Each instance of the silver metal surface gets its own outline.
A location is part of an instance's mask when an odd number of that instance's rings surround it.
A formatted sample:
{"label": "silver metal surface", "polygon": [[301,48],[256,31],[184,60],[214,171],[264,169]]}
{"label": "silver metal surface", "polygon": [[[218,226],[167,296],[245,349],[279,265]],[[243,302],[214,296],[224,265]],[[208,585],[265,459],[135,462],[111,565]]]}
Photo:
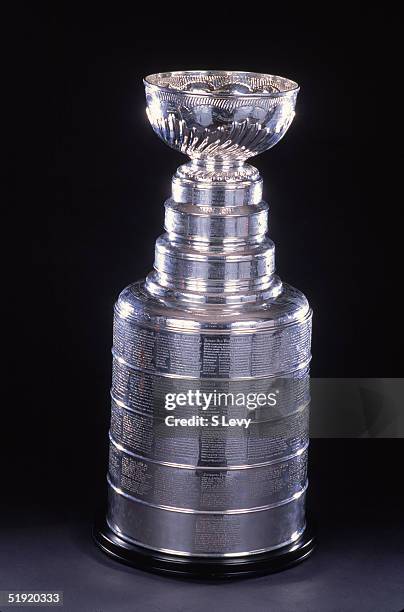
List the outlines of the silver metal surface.
{"label": "silver metal surface", "polygon": [[107,520],[110,527],[119,535],[130,542],[156,550],[187,556],[207,556],[218,557],[243,556],[273,550],[296,540],[305,529],[304,493],[296,499],[274,508],[246,513],[211,514],[186,512],[178,510],[174,511],[143,504],[127,497],[109,486],[109,507]]}
{"label": "silver metal surface", "polygon": [[[166,415],[162,415],[162,410],[156,410],[155,415],[135,411],[113,400],[111,411],[111,434],[114,441],[123,448],[139,456],[167,463],[179,464],[188,467],[199,466],[213,469],[236,466],[241,469],[250,465],[264,465],[294,454],[307,447],[308,441],[309,406],[305,405],[291,415],[262,421],[251,421],[248,428],[240,427],[170,427],[165,424]],[[204,411],[192,410],[192,414],[197,418],[211,418],[215,415],[219,418],[251,418],[244,409],[237,407],[219,407],[215,410]],[[190,410],[176,410],[171,418],[186,418],[190,416]],[[157,396],[153,397],[153,404],[160,403]]]}
{"label": "silver metal surface", "polygon": [[[274,146],[282,137],[288,128],[294,116],[294,110],[298,87],[296,83],[282,77],[244,72],[204,71],[189,71],[185,73],[177,72],[156,74],[144,78],[149,120],[155,131],[167,144],[193,158],[199,159],[232,160],[243,161]],[[250,175],[242,165],[238,172],[237,183],[244,179],[248,181]],[[202,167],[201,172],[205,180],[208,171]],[[213,180],[218,181],[217,176],[213,176]]]}
{"label": "silver metal surface", "polygon": [[[241,72],[201,71],[156,74],[145,79],[148,116],[154,130],[168,145],[190,156],[192,161],[180,167],[173,178],[172,193],[165,205],[165,233],[156,241],[154,269],[146,278],[122,290],[115,307],[114,322],[111,440],[108,482],[109,496],[108,525],[124,539],[152,549],[190,556],[239,556],[275,549],[298,538],[305,526],[304,504],[307,479],[311,310],[303,293],[281,282],[275,271],[275,248],[268,236],[268,205],[262,201],[262,181],[257,170],[244,160],[273,146],[284,135],[293,118],[298,87],[293,81],[275,76]],[[167,398],[184,397],[188,400],[167,408]],[[206,405],[194,403],[197,392],[210,399]],[[272,403],[254,405],[258,397],[277,399]],[[166,421],[168,416],[187,423],[173,426]],[[217,397],[226,403],[213,404]]]}

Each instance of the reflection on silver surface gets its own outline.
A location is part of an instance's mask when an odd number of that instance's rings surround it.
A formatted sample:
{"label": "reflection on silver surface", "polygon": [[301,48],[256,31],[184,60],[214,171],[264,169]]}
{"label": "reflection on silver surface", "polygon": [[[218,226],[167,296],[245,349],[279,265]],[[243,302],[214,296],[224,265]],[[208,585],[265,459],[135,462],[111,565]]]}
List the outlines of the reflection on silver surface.
{"label": "reflection on silver surface", "polygon": [[[243,72],[195,71],[184,73],[162,73],[146,77],[145,83],[148,117],[156,133],[170,146],[196,159],[245,160],[274,146],[283,136],[294,117],[294,110],[298,87],[293,81],[277,76]],[[248,180],[248,176],[243,165],[239,171],[239,177]],[[202,167],[198,174],[206,175],[207,169]]]}
{"label": "reflection on silver surface", "polygon": [[271,509],[240,514],[236,513],[219,514],[193,513],[181,511],[172,511],[142,504],[126,497],[109,487],[109,499],[108,524],[117,534],[131,542],[156,550],[168,552],[172,554],[221,557],[230,556],[240,556],[273,550],[296,540],[305,529],[304,493],[297,499]]}
{"label": "reflection on silver surface", "polygon": [[[200,467],[230,467],[235,466],[241,469],[245,466],[267,464],[280,458],[292,456],[308,446],[308,437],[309,408],[307,404],[290,416],[260,421],[251,421],[248,427],[167,427],[164,418],[153,417],[132,411],[112,401],[111,430],[111,438],[124,449],[139,456],[167,463]],[[230,408],[221,410],[219,407],[216,411],[207,411],[203,416],[210,419],[215,414],[228,418],[244,418]],[[186,414],[176,413],[178,418],[187,418],[191,413]]]}
{"label": "reflection on silver surface", "polygon": [[[257,170],[243,161],[277,143],[291,124],[298,87],[295,83],[281,77],[253,73],[199,72],[153,74],[145,79],[148,116],[154,130],[168,144],[191,157],[191,162],[179,168],[172,181],[172,197],[166,201],[165,232],[156,242],[154,269],[146,278],[124,289],[116,302],[114,321],[111,439],[108,481],[109,497],[108,522],[111,528],[128,542],[175,554],[219,557],[238,556],[271,550],[296,540],[304,529],[307,468],[311,310],[303,293],[283,283],[275,273],[274,245],[267,235],[268,205],[262,201],[262,181]],[[190,399],[168,411],[165,398],[190,392],[225,397],[226,404],[194,405]],[[251,406],[257,394],[276,397],[276,403]],[[167,414],[186,420],[187,425],[167,426]],[[207,421],[197,426],[188,424],[189,416]],[[216,426],[215,417],[226,419]],[[239,419],[239,424],[229,425],[231,420]],[[233,401],[244,394],[245,401]]]}
{"label": "reflection on silver surface", "polygon": [[202,511],[217,510],[223,512],[227,510],[245,510],[279,504],[300,494],[306,487],[307,450],[303,448],[293,455],[262,466],[248,466],[248,469],[191,467],[152,461],[133,454],[111,440],[110,447],[109,476],[110,484],[131,497],[154,505]]}

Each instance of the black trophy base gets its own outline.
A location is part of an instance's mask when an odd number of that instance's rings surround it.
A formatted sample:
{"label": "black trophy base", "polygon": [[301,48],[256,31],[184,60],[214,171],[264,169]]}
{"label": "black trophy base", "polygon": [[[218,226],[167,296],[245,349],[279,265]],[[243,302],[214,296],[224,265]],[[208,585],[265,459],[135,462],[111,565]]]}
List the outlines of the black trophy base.
{"label": "black trophy base", "polygon": [[303,534],[293,543],[269,552],[240,557],[226,558],[191,557],[170,554],[151,550],[129,543],[118,536],[110,529],[105,520],[98,520],[95,525],[93,531],[93,536],[96,543],[104,552],[117,561],[142,570],[176,577],[213,580],[231,579],[257,576],[281,571],[291,567],[307,559],[313,551],[315,546],[315,539],[310,525],[307,526]]}

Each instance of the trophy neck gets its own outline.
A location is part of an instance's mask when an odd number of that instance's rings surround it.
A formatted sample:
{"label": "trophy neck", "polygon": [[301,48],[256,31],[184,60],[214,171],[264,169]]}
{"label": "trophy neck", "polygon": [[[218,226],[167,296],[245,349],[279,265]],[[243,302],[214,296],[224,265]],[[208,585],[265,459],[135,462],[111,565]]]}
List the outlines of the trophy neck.
{"label": "trophy neck", "polygon": [[281,283],[275,275],[274,245],[267,235],[268,225],[268,205],[261,199],[262,181],[257,170],[246,164],[207,163],[194,160],[179,168],[173,179],[172,197],[165,204],[165,233],[156,241],[154,271],[147,277],[146,284],[148,291],[157,297],[171,297],[188,302],[211,304],[254,302],[269,294],[277,294],[281,289]]}
{"label": "trophy neck", "polygon": [[262,180],[257,169],[243,161],[231,160],[220,160],[192,159],[190,162],[179,167],[172,180],[172,199],[178,203],[191,203],[195,205],[210,206],[237,206],[258,204],[262,198]]}

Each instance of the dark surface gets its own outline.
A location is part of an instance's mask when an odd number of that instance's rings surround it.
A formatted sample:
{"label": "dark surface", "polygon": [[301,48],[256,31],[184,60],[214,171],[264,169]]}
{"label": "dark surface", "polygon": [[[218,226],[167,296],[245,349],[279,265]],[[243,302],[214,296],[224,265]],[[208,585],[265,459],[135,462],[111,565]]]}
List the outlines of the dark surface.
{"label": "dark surface", "polygon": [[167,578],[129,568],[111,560],[95,547],[91,539],[91,523],[74,517],[59,516],[50,521],[44,517],[40,523],[29,528],[9,529],[2,537],[2,589],[56,589],[65,591],[63,612],[204,612],[235,611],[261,612],[266,609],[276,612],[399,612],[404,606],[403,567],[403,545],[397,541],[396,525],[385,523],[374,529],[356,523],[349,528],[336,524],[333,530],[327,530],[324,525],[320,532],[320,545],[309,560],[285,572],[263,577],[217,584]]}
{"label": "dark surface", "polygon": [[30,497],[7,498],[8,511],[2,514],[0,536],[1,589],[51,589],[64,591],[64,612],[198,612],[230,610],[289,612],[296,610],[307,612],[397,612],[404,608],[404,529],[402,517],[401,490],[402,445],[400,440],[313,440],[310,449],[310,508],[317,518],[318,545],[312,556],[300,565],[277,574],[222,584],[186,581],[154,575],[130,568],[111,560],[96,547],[92,539],[93,509],[102,497],[102,488],[97,489],[91,481],[91,469],[85,470],[75,483],[65,480],[62,494],[57,498],[52,490],[43,488],[41,497],[35,505]]}

